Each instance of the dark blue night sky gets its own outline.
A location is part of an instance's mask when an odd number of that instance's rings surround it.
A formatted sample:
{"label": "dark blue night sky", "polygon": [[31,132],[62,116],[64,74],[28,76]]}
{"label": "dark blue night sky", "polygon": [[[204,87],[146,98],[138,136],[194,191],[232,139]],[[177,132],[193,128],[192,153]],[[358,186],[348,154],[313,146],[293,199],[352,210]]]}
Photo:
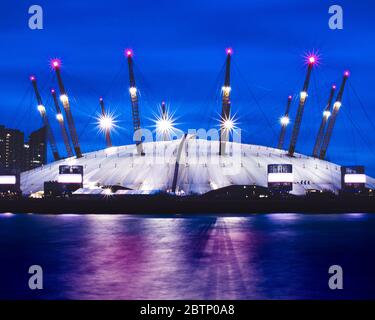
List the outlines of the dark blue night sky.
{"label": "dark blue night sky", "polygon": [[[122,1],[118,0],[96,1],[6,1],[2,3],[0,32],[1,38],[0,63],[0,124],[24,130],[27,134],[42,125],[28,78],[31,73],[37,75],[47,108],[52,108],[48,90],[56,85],[54,75],[49,66],[49,58],[59,57],[63,64],[62,73],[72,104],[72,108],[83,151],[89,151],[105,147],[104,137],[97,134],[93,117],[99,110],[98,97],[103,96],[108,107],[119,115],[120,127],[113,139],[115,145],[130,143],[132,131],[131,110],[128,94],[128,78],[127,67],[123,52],[125,48],[134,48],[137,85],[141,93],[140,105],[144,127],[151,127],[153,114],[162,100],[166,100],[177,117],[180,129],[215,127],[220,109],[220,89],[222,85],[226,46],[234,48],[232,80],[232,109],[238,119],[244,142],[275,146],[279,132],[279,117],[283,114],[287,96],[301,91],[305,73],[303,56],[307,51],[320,50],[321,65],[314,69],[297,151],[310,155],[331,84],[339,84],[344,70],[350,69],[351,75],[328,153],[329,160],[343,164],[365,164],[369,173],[375,176],[375,118],[374,114],[375,94],[373,79],[375,71],[375,33],[374,20],[375,4],[371,1],[251,1],[247,0],[215,1]],[[328,28],[328,7],[333,4],[340,4],[344,11],[344,29],[333,31]],[[38,4],[44,8],[44,30],[30,30],[28,26],[28,6]],[[61,152],[63,148],[56,121],[51,117]],[[295,116],[297,104],[295,99],[292,109],[291,119]]]}

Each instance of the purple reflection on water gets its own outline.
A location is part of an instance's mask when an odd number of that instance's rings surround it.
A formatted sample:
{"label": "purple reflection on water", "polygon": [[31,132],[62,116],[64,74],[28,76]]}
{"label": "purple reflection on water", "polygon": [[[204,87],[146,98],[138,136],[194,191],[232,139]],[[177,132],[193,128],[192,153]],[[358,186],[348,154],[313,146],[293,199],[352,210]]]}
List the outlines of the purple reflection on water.
{"label": "purple reflection on water", "polygon": [[[373,215],[337,215],[272,214],[266,215],[226,216],[157,216],[97,215],[13,215],[0,220],[0,252],[3,262],[0,266],[1,275],[6,275],[0,288],[0,298],[53,299],[261,299],[326,298],[331,299],[350,298],[375,298],[372,278],[375,264],[372,252],[375,241],[375,220]],[[28,267],[33,264],[42,265],[44,272],[44,290],[38,292],[27,289]],[[328,289],[328,267],[334,264],[342,265],[345,274],[343,291],[332,291]]]}

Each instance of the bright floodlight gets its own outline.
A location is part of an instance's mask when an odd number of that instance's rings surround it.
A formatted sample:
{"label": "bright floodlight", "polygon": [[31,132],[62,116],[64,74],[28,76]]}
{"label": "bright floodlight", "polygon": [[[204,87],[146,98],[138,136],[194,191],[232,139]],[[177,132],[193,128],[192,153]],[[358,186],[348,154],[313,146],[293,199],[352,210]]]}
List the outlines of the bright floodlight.
{"label": "bright floodlight", "polygon": [[307,92],[303,91],[302,91],[300,93],[300,98],[303,102],[307,97],[308,95]]}
{"label": "bright floodlight", "polygon": [[327,110],[328,111],[324,111],[323,113],[323,117],[327,119],[331,116],[331,112]]}
{"label": "bright floodlight", "polygon": [[135,87],[130,87],[129,90],[131,96],[134,97],[135,96],[137,92],[137,88]]}
{"label": "bright floodlight", "polygon": [[156,133],[157,137],[165,139],[165,138],[169,139],[172,135],[176,134],[177,128],[176,130],[176,125],[173,113],[169,113],[168,107],[166,106],[165,105],[165,109],[160,108],[160,114],[154,114],[154,119],[150,119],[154,122],[154,126],[156,130]]}
{"label": "bright floodlight", "polygon": [[111,188],[105,188],[103,192],[105,196],[106,195],[107,196],[112,195],[112,191]]}
{"label": "bright floodlight", "polygon": [[117,124],[116,116],[112,113],[107,113],[107,112],[103,114],[101,113],[96,115],[96,122],[98,130],[101,133],[105,133],[110,132],[116,128],[117,128],[116,122]]}
{"label": "bright floodlight", "polygon": [[104,131],[109,131],[113,128],[114,122],[113,124],[113,119],[109,116],[107,115],[105,115],[101,117],[99,121],[100,121],[100,128]]}
{"label": "bright floodlight", "polygon": [[234,128],[234,124],[232,120],[230,119],[228,119],[224,121],[223,124],[224,129],[230,131]]}
{"label": "bright floodlight", "polygon": [[66,94],[62,94],[61,96],[60,94],[60,100],[64,105],[68,103],[69,100],[67,95]]}
{"label": "bright floodlight", "polygon": [[289,117],[285,116],[284,116],[280,118],[280,122],[282,126],[287,126],[290,122],[290,121]]}
{"label": "bright floodlight", "polygon": [[46,111],[44,106],[42,105],[38,105],[37,108],[40,113],[45,113]]}
{"label": "bright floodlight", "polygon": [[221,118],[220,122],[221,128],[225,131],[230,133],[231,132],[237,128],[236,124],[237,124],[235,119],[234,116],[226,119],[222,118]]}
{"label": "bright floodlight", "polygon": [[339,109],[341,107],[342,103],[340,101],[336,101],[334,104],[334,108],[337,109]]}
{"label": "bright floodlight", "polygon": [[166,112],[160,116],[157,116],[155,120],[154,119],[157,134],[163,135],[166,134],[168,135],[172,133],[175,129],[175,125],[174,120],[172,117],[173,116],[169,114],[168,111],[164,111]]}
{"label": "bright floodlight", "polygon": [[173,127],[172,122],[170,119],[164,118],[162,118],[156,121],[157,130],[162,133],[166,133],[170,132]]}
{"label": "bright floodlight", "polygon": [[223,86],[222,89],[222,91],[225,96],[229,96],[231,89],[231,87],[229,86]]}

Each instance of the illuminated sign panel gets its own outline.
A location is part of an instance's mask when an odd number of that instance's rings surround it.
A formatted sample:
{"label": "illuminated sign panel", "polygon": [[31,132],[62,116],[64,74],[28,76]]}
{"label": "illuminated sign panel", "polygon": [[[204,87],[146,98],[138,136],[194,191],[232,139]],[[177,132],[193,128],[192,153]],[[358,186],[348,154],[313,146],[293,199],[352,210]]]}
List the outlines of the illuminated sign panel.
{"label": "illuminated sign panel", "polygon": [[59,174],[58,178],[58,182],[61,183],[72,183],[81,184],[83,181],[83,176],[80,174]]}
{"label": "illuminated sign panel", "polygon": [[269,173],[268,176],[268,182],[271,183],[285,182],[289,183],[293,183],[293,173]]}
{"label": "illuminated sign panel", "polygon": [[270,164],[267,168],[267,176],[268,188],[278,192],[287,192],[293,190],[293,184],[294,178],[292,164]]}
{"label": "illuminated sign panel", "polygon": [[16,185],[17,181],[17,180],[16,176],[12,175],[1,175],[0,178],[0,185]]}
{"label": "illuminated sign panel", "polygon": [[341,169],[341,178],[342,190],[345,192],[359,192],[364,190],[365,188],[366,182],[365,167],[363,166],[342,166]]}
{"label": "illuminated sign panel", "polygon": [[355,183],[355,184],[360,183],[362,184],[363,182],[365,185],[366,181],[366,175],[364,174],[345,174],[344,177],[344,181],[346,184],[350,184]]}

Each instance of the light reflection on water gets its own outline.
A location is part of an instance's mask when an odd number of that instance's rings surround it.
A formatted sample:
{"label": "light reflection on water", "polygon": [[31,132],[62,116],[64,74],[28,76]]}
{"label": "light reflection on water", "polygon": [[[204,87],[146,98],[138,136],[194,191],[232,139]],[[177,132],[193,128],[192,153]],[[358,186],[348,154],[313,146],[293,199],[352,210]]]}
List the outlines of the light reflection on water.
{"label": "light reflection on water", "polygon": [[[311,215],[290,213],[240,216],[172,216],[84,215],[13,215],[0,220],[0,253],[5,263],[0,264],[0,273],[8,275],[0,288],[0,298],[111,299],[239,299],[348,298],[375,298],[372,280],[375,265],[372,250],[375,244],[375,220],[373,215]],[[328,267],[333,264],[341,264],[347,277],[344,291],[339,292],[328,290]],[[28,266],[39,263],[44,269],[44,291],[32,292],[27,288]]]}

